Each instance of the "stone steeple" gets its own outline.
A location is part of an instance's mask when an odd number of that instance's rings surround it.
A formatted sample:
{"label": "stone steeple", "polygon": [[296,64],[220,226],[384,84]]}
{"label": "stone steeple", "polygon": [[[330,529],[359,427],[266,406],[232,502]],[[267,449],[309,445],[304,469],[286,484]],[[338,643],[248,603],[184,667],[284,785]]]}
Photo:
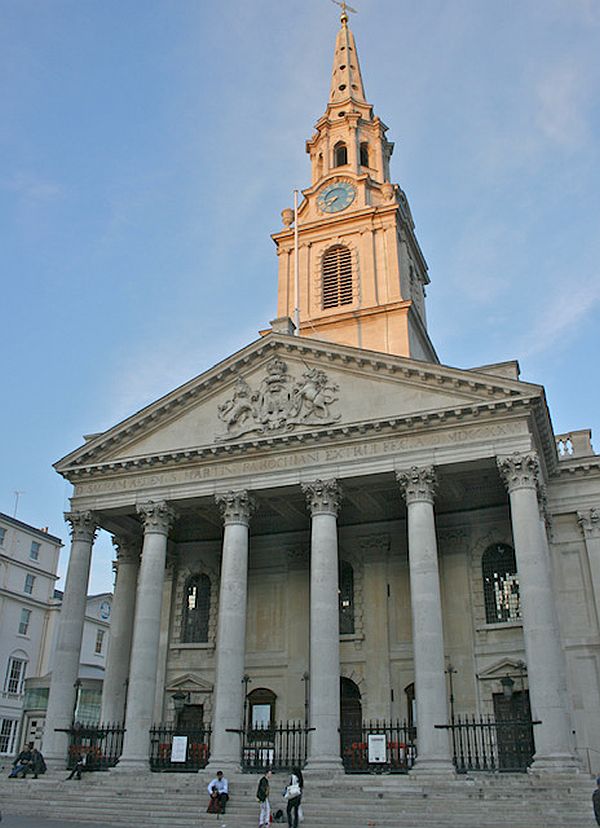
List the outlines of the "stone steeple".
{"label": "stone steeple", "polygon": [[347,101],[366,103],[366,100],[357,50],[353,33],[348,26],[348,18],[345,9],[341,17],[342,25],[337,35],[334,56],[329,102],[329,106],[338,106]]}
{"label": "stone steeple", "polygon": [[[435,362],[439,361],[427,332],[424,288],[429,282],[426,263],[414,233],[414,224],[405,193],[390,180],[390,160],[394,146],[386,137],[387,128],[366,99],[355,39],[348,25],[347,8],[342,4],[341,26],[336,37],[330,92],[325,114],[316,122],[314,135],[305,143],[312,167],[312,185],[301,192],[304,198],[298,212],[298,235],[299,335]],[[284,229],[273,236],[279,257],[278,330],[287,318],[294,318],[295,294],[293,210],[283,210]]]}

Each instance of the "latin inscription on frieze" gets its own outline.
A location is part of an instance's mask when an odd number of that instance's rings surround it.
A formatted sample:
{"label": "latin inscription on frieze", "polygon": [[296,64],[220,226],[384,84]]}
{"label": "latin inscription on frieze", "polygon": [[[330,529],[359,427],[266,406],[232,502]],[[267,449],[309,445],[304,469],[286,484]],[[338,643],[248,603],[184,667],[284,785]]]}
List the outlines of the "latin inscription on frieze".
{"label": "latin inscription on frieze", "polygon": [[216,480],[233,476],[250,476],[258,474],[296,469],[400,454],[404,451],[476,441],[520,433],[522,429],[519,423],[505,423],[484,425],[453,430],[373,440],[361,443],[285,453],[253,459],[229,459],[218,462],[208,462],[192,468],[154,473],[144,473],[105,480],[83,482],[76,484],[76,496],[83,496],[106,493],[153,489],[189,483]]}

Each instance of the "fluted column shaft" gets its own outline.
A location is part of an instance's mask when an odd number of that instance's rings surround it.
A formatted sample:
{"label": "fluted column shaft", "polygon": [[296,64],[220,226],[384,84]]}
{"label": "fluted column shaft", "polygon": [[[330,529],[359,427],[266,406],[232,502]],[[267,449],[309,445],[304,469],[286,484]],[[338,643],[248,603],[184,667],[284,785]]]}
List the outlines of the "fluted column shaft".
{"label": "fluted column shaft", "polygon": [[91,511],[66,513],[65,518],[71,525],[72,543],[58,628],[57,643],[52,664],[52,677],[45,723],[43,743],[43,752],[49,764],[60,765],[66,763],[69,734],[56,730],[69,728],[72,722],[76,690],[74,684],[78,677],[92,549],[97,527],[97,519]]}
{"label": "fluted column shaft", "polygon": [[339,591],[337,520],[341,497],[339,486],[335,480],[317,481],[302,486],[306,495],[311,516],[310,628],[310,724],[315,730],[311,733],[308,765],[308,769],[341,768],[339,727],[340,723]]}
{"label": "fluted column shaft", "polygon": [[215,497],[222,513],[224,524],[216,653],[216,660],[210,768],[240,768],[240,740],[238,731],[242,723],[244,687],[242,682],[245,664],[245,648],[249,535],[249,523],[254,504],[246,491],[230,492]]}
{"label": "fluted column shaft", "polygon": [[532,714],[541,724],[534,727],[535,751],[533,770],[565,771],[576,768],[566,685],[566,665],[561,643],[552,584],[547,537],[540,515],[538,495],[539,466],[537,456],[534,452],[527,454],[516,454],[498,459],[498,467],[509,493],[513,536],[519,581],[519,588]]}
{"label": "fluted column shaft", "polygon": [[175,512],[164,502],[148,502],[137,507],[144,524],[144,536],[136,599],[130,664],[126,728],[122,755],[116,770],[122,772],[133,770],[147,769],[150,743],[149,732],[152,722],[156,684],[162,598],[168,537],[169,530],[175,518]]}
{"label": "fluted column shaft", "polygon": [[101,715],[101,722],[119,722],[124,720],[125,706],[134,621],[137,579],[139,563],[139,542],[135,539],[114,537],[113,543],[117,551],[115,591],[112,603],[110,631],[110,642],[103,685]]}
{"label": "fluted column shaft", "polygon": [[584,536],[590,571],[598,625],[600,626],[600,507],[595,507],[584,511],[578,512],[578,521]]}
{"label": "fluted column shaft", "polygon": [[436,477],[433,467],[418,468],[413,466],[409,471],[397,473],[397,478],[407,506],[408,520],[408,540],[416,703],[417,711],[418,754],[415,766],[416,771],[450,772],[452,768],[448,731],[434,726],[448,723],[448,706],[445,675],[444,646],[437,546],[434,511],[434,497],[436,486]]}

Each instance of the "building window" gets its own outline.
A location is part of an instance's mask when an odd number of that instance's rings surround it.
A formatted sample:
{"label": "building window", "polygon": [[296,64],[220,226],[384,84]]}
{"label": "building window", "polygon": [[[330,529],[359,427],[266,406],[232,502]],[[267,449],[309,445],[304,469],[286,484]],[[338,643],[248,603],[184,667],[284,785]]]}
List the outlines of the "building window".
{"label": "building window", "polygon": [[354,575],[352,565],[346,561],[340,561],[339,572],[339,618],[340,634],[353,634],[355,631],[354,616]]}
{"label": "building window", "polygon": [[336,245],[326,250],[323,259],[322,267],[323,289],[323,309],[333,308],[344,305],[352,304],[353,300],[352,269],[352,262],[350,249],[343,245]]}
{"label": "building window", "polygon": [[23,659],[12,657],[9,660],[5,679],[4,690],[7,694],[17,695],[22,692],[27,662]]}
{"label": "building window", "polygon": [[31,574],[27,574],[25,579],[24,590],[25,593],[31,595],[33,592],[33,588],[35,581],[35,576]]}
{"label": "building window", "polygon": [[23,608],[21,611],[21,615],[19,625],[19,635],[27,635],[30,622],[31,615],[31,611],[27,609]]}
{"label": "building window", "polygon": [[30,554],[30,559],[37,561],[39,557],[39,552],[42,545],[38,542],[34,541],[31,543]]}
{"label": "building window", "polygon": [[12,755],[15,752],[14,747],[18,721],[4,718],[0,720],[0,754]]}
{"label": "building window", "polygon": [[267,730],[274,726],[275,720],[275,708],[276,696],[274,692],[266,688],[257,688],[250,693],[247,698],[248,704],[248,719],[247,726],[253,730]]}
{"label": "building window", "polygon": [[348,163],[347,149],[346,145],[342,142],[338,142],[334,147],[334,167],[337,167],[345,165]]}
{"label": "building window", "polygon": [[369,166],[369,151],[367,142],[360,143],[360,165],[367,167]]}
{"label": "building window", "polygon": [[[0,546],[4,546],[4,541],[6,534],[6,530],[4,527],[0,527]],[[6,721],[12,721],[10,720],[3,720]]]}
{"label": "building window", "polygon": [[186,582],[184,592],[184,604],[182,622],[182,642],[193,643],[203,643],[208,642],[211,585],[209,577],[204,574],[200,575],[196,574],[191,576]]}
{"label": "building window", "polygon": [[95,650],[95,654],[102,654],[103,640],[105,635],[105,631],[101,629],[97,629],[96,633]]}
{"label": "building window", "polygon": [[519,584],[514,550],[506,544],[494,544],[486,549],[482,557],[482,571],[486,619],[487,623],[496,623],[516,621],[521,619]]}

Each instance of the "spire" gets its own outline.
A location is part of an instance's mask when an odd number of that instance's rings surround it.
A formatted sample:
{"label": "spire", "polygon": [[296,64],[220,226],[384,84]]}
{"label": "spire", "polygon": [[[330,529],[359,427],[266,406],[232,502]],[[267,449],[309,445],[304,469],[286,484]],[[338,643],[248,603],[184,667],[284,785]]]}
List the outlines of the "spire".
{"label": "spire", "polygon": [[365,104],[366,100],[354,36],[348,25],[348,10],[355,11],[344,3],[338,3],[342,6],[341,27],[337,35],[335,48],[329,101],[329,105],[336,106],[349,100]]}

